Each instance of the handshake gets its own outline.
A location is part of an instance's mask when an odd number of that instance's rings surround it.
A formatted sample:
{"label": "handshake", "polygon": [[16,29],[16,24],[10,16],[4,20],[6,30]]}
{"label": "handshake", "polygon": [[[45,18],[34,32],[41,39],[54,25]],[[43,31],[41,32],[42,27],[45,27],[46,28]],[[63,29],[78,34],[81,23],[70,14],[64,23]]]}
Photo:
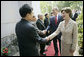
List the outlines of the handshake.
{"label": "handshake", "polygon": [[[47,30],[43,30],[42,33],[44,34],[48,33],[47,32]],[[48,31],[49,34],[51,32],[49,31]]]}
{"label": "handshake", "polygon": [[[37,29],[37,32],[41,35],[46,35],[46,33],[50,33],[50,31],[44,30],[42,31]],[[51,39],[48,37],[46,37],[43,39],[49,41]]]}

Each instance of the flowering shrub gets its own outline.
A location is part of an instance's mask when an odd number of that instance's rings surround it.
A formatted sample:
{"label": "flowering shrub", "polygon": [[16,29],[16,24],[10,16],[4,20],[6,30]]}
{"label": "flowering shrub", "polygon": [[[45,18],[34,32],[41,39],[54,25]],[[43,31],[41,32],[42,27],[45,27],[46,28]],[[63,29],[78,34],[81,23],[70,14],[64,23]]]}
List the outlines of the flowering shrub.
{"label": "flowering shrub", "polygon": [[10,52],[8,48],[2,48],[1,53],[2,56],[8,56]]}

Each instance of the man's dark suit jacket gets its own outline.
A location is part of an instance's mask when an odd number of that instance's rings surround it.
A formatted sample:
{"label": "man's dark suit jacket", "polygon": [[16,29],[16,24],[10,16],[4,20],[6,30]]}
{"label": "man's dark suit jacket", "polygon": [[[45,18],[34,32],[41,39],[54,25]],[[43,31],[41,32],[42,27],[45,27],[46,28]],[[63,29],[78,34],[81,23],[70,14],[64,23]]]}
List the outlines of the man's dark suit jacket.
{"label": "man's dark suit jacket", "polygon": [[[59,24],[63,19],[61,15],[59,13],[57,23],[56,25],[55,20],[55,16],[51,16],[50,19],[50,23],[47,29],[48,31],[49,29],[50,33],[54,33],[53,32],[57,30],[55,29],[57,29]],[[57,35],[57,38],[61,38],[61,33]]]}
{"label": "man's dark suit jacket", "polygon": [[73,17],[74,18],[72,18],[75,22],[77,17],[78,17],[78,13],[76,12]]}
{"label": "man's dark suit jacket", "polygon": [[17,37],[19,48],[20,52],[20,56],[38,56],[39,54],[38,55],[38,50],[36,46],[38,45],[36,44],[37,42],[41,43],[45,43],[46,41],[46,40],[40,37],[39,36],[36,30],[32,24],[28,21],[24,19],[20,19],[22,20],[16,24],[16,29],[15,29]]}
{"label": "man's dark suit jacket", "polygon": [[[36,23],[38,29],[41,30],[45,30],[45,27],[43,22],[39,19],[38,19]],[[45,37],[45,35],[40,35],[41,37]]]}
{"label": "man's dark suit jacket", "polygon": [[44,24],[47,29],[48,24],[49,26],[49,22],[48,18],[45,18],[44,20]]}
{"label": "man's dark suit jacket", "polygon": [[36,23],[36,24],[38,28],[38,29],[42,30],[46,29],[45,28],[44,24],[39,18]]}

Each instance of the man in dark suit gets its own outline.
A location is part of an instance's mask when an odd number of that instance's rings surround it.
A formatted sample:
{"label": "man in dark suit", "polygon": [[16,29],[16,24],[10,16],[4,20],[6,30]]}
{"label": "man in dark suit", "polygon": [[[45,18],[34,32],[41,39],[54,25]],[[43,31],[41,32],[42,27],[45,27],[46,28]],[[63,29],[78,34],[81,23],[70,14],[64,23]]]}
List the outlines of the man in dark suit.
{"label": "man in dark suit", "polygon": [[75,22],[76,20],[76,19],[78,16],[77,10],[76,10],[73,17],[72,18]]}
{"label": "man in dark suit", "polygon": [[[45,27],[43,21],[43,15],[41,14],[39,14],[38,17],[39,18],[36,23],[38,29],[41,30],[45,30]],[[43,53],[45,50],[45,44],[40,44],[40,54],[43,55],[47,55]],[[40,35],[40,37],[44,37],[43,38],[47,35]]]}
{"label": "man in dark suit", "polygon": [[45,15],[44,24],[46,28],[47,28],[47,27],[49,24],[49,14],[47,12]]}
{"label": "man in dark suit", "polygon": [[[49,14],[47,12],[45,15],[44,24],[46,28],[47,28],[50,22]],[[49,41],[45,44],[48,45],[52,44],[51,43],[51,41]],[[50,35],[47,31],[46,36]]]}
{"label": "man in dark suit", "polygon": [[[58,13],[58,8],[53,8],[53,10],[52,10],[54,15],[56,16],[51,16],[50,19],[50,23],[47,29],[47,31],[50,31],[51,35],[55,30],[56,32],[56,30],[58,27],[59,23],[63,20],[61,15],[59,14]],[[56,57],[58,55],[58,51],[57,42],[57,38],[59,40],[60,52],[61,50],[61,38],[60,40],[61,36],[61,31],[60,34],[56,36],[53,40],[55,52]]]}
{"label": "man in dark suit", "polygon": [[[44,29],[43,31],[38,29],[36,23],[37,20],[35,16],[33,16],[33,20],[32,23],[36,29],[37,33],[40,35],[45,35],[46,33],[46,31]],[[38,51],[40,56],[40,45],[41,44],[37,43],[37,47],[39,50]],[[45,46],[44,45],[44,47],[45,47]],[[45,53],[45,55],[46,55],[46,54]]]}
{"label": "man in dark suit", "polygon": [[35,28],[31,23],[30,21],[32,21],[33,15],[32,11],[34,10],[27,4],[24,4],[19,10],[19,12],[22,18],[21,21],[19,21],[16,25],[16,26],[15,30],[18,42],[20,54],[20,56],[39,56],[37,45],[36,43],[38,42],[39,43],[45,43],[47,40],[45,38],[41,38],[38,34]]}

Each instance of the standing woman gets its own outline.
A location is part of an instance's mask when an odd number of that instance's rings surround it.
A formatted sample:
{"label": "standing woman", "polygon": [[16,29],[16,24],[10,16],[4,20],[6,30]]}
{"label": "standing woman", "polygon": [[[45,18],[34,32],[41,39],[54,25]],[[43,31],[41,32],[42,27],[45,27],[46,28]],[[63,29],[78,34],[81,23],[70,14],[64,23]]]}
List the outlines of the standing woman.
{"label": "standing woman", "polygon": [[77,35],[78,31],[77,27],[77,23],[71,19],[72,12],[70,8],[67,7],[61,10],[61,11],[64,21],[60,22],[60,23],[56,31],[47,37],[46,38],[47,40],[51,40],[52,39],[61,32],[62,32],[61,41],[61,56],[73,56],[74,51],[76,50],[77,40]]}

